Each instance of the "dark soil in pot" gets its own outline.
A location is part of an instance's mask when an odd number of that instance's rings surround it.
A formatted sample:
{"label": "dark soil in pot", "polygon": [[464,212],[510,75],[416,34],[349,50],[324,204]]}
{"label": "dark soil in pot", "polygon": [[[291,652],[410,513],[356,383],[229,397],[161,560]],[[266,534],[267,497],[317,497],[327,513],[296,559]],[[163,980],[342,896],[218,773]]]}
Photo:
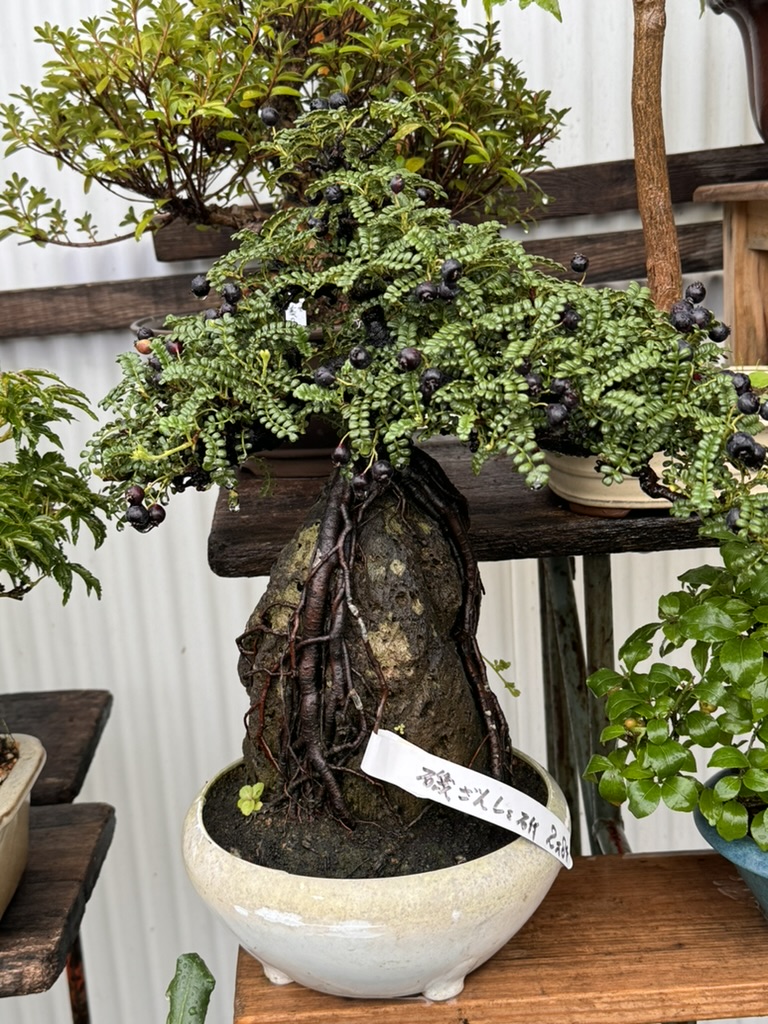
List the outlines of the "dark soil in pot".
{"label": "dark soil in pot", "polygon": [[[391,823],[360,822],[351,830],[326,815],[311,819],[299,817],[285,806],[276,810],[265,808],[245,818],[237,807],[239,788],[249,782],[244,764],[233,771],[223,775],[213,784],[207,796],[203,813],[204,824],[210,836],[218,845],[241,858],[263,866],[306,876],[347,878],[384,877],[418,873],[445,868],[491,853],[517,838],[515,833],[429,801],[424,801],[424,812],[409,826],[405,826],[393,815]],[[543,778],[525,762],[515,757],[513,767],[514,786],[542,803],[546,803],[547,791]]]}

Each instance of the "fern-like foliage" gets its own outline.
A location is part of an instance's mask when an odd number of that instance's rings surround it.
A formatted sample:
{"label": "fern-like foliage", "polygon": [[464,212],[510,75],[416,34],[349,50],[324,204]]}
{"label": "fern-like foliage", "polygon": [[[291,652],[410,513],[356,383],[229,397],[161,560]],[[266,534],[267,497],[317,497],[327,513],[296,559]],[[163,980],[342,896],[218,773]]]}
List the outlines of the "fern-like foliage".
{"label": "fern-like foliage", "polygon": [[[242,297],[224,312],[171,320],[171,339],[155,338],[149,358],[132,353],[122,356],[123,379],[104,402],[115,418],[89,444],[89,464],[118,491],[128,482],[140,483],[155,502],[188,485],[234,487],[235,468],[245,455],[281,441],[296,441],[314,415],[330,422],[357,471],[384,457],[397,467],[407,463],[413,441],[448,432],[469,444],[476,470],[490,457],[506,453],[531,487],[542,486],[547,474],[541,447],[552,446],[597,455],[606,483],[641,470],[657,450],[667,453],[665,483],[681,495],[681,513],[720,514],[751,489],[727,461],[724,445],[735,429],[759,430],[759,420],[738,414],[735,390],[721,368],[720,348],[701,327],[681,334],[638,284],[623,290],[590,288],[503,236],[497,223],[466,224],[454,220],[437,183],[399,163],[398,152],[407,137],[425,127],[411,101],[372,104],[368,110],[323,110],[305,116],[262,147],[258,158],[273,168],[268,181],[277,192],[290,190],[292,181],[306,182],[301,203],[272,217],[260,232],[242,231],[236,249],[215,263],[207,277],[214,289],[237,285]],[[551,412],[566,384],[570,399],[566,421],[553,424]]]}

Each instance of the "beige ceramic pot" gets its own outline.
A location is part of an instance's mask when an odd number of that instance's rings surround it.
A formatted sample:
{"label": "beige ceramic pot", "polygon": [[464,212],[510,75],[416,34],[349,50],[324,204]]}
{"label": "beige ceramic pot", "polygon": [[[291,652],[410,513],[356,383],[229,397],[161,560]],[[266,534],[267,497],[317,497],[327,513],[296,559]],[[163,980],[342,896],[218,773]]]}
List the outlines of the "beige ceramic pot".
{"label": "beige ceramic pot", "polygon": [[[653,499],[641,489],[637,478],[627,477],[620,483],[604,484],[602,476],[596,467],[596,459],[592,456],[574,456],[545,451],[545,460],[550,468],[548,485],[552,492],[567,501],[573,511],[600,516],[623,517],[630,511],[638,509],[653,510],[668,509],[671,503],[664,499]],[[662,468],[662,455],[656,455],[651,461],[650,466],[661,476]]]}
{"label": "beige ceramic pot", "polygon": [[45,763],[45,752],[39,740],[34,737],[22,734],[14,734],[19,747],[20,756],[10,773],[0,786],[0,917],[4,913],[18,886],[27,863],[29,846],[29,820],[30,792]]}
{"label": "beige ceramic pot", "polygon": [[[391,998],[422,994],[433,1001],[452,998],[462,990],[465,976],[496,953],[518,931],[538,907],[558,874],[561,865],[551,854],[522,837],[491,854],[447,869],[401,877],[350,880],[299,876],[245,862],[217,845],[204,829],[203,808],[210,782],[189,810],[184,827],[183,850],[187,871],[198,893],[234,933],[243,947],[262,963],[267,978],[278,985],[294,981],[321,992],[350,997]],[[547,785],[547,808],[565,823],[569,823],[568,808],[562,792],[549,773],[526,757]]]}

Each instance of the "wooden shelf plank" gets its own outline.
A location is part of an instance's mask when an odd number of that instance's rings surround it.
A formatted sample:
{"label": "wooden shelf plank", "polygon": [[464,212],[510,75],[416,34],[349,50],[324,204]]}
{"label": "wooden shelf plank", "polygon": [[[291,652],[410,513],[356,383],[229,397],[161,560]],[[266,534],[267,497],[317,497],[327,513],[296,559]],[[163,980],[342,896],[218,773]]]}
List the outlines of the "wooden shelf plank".
{"label": "wooden shelf plank", "polygon": [[[622,520],[572,514],[547,488],[537,492],[527,489],[508,458],[502,457],[489,461],[478,476],[471,472],[471,458],[466,449],[453,440],[439,440],[424,447],[442,464],[449,476],[470,504],[470,538],[477,558],[482,561],[640,551],[655,551],[706,546],[698,534],[698,521],[674,519],[664,511],[634,512]],[[262,495],[264,479],[245,468],[239,475],[240,512],[229,512],[225,492],[219,495],[208,543],[209,565],[218,576],[229,577],[267,575],[282,546],[292,537],[322,489],[324,480],[275,478],[270,495]]]}
{"label": "wooden shelf plank", "polygon": [[768,957],[768,924],[735,869],[716,853],[578,858],[572,872],[562,871],[548,897],[525,927],[496,956],[468,977],[463,993],[446,1003],[430,1003],[422,997],[387,1001],[346,999],[318,994],[297,985],[273,986],[264,977],[260,965],[241,950],[238,958],[234,1024],[363,1024],[364,1020],[396,1021],[400,1024],[520,1024],[525,1021],[566,1024],[634,1024],[764,1015],[768,1002],[768,975],[763,967]]}
{"label": "wooden shelf plank", "polygon": [[78,934],[86,903],[92,892],[111,842],[115,825],[115,810],[107,804],[83,803],[31,808],[30,857],[21,884],[0,922],[0,998],[47,991],[63,971],[68,953]]}
{"label": "wooden shelf plank", "polygon": [[11,732],[26,733],[38,737],[47,751],[46,763],[32,790],[31,801],[33,805],[69,803],[78,796],[111,710],[113,697],[107,690],[63,690],[6,694],[0,694],[0,723],[6,722]]}

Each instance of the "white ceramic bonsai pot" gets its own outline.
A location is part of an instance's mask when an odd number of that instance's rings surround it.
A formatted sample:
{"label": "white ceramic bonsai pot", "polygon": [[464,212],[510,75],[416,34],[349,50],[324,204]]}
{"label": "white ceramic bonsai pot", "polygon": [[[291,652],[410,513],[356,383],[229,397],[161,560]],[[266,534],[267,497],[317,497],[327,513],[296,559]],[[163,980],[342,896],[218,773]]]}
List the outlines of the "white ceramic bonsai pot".
{"label": "white ceramic bonsai pot", "polygon": [[[182,840],[186,869],[198,893],[232,930],[243,947],[262,963],[266,976],[276,985],[295,981],[312,989],[334,995],[363,998],[391,998],[422,994],[432,1000],[447,1000],[461,992],[465,976],[491,957],[525,924],[547,894],[561,866],[554,856],[522,837],[495,852],[450,868],[402,877],[347,880],[299,876],[247,863],[216,845],[203,827],[202,812],[210,782],[187,813]],[[569,814],[564,795],[550,775],[530,758],[525,758],[541,775],[547,785],[547,808],[568,825]]]}
{"label": "white ceramic bonsai pot", "polygon": [[[568,502],[572,510],[586,514],[620,517],[633,510],[659,510],[668,509],[671,503],[665,499],[652,498],[642,490],[636,477],[625,477],[621,483],[604,484],[594,456],[576,456],[547,451],[544,457],[550,468],[548,484],[551,491]],[[656,455],[649,464],[661,477],[662,465],[662,455]]]}
{"label": "white ceramic bonsai pot", "polygon": [[5,911],[18,886],[27,863],[29,844],[29,820],[30,792],[45,763],[46,755],[41,743],[36,737],[15,733],[14,737],[19,746],[19,758],[10,773],[0,786],[0,918]]}

